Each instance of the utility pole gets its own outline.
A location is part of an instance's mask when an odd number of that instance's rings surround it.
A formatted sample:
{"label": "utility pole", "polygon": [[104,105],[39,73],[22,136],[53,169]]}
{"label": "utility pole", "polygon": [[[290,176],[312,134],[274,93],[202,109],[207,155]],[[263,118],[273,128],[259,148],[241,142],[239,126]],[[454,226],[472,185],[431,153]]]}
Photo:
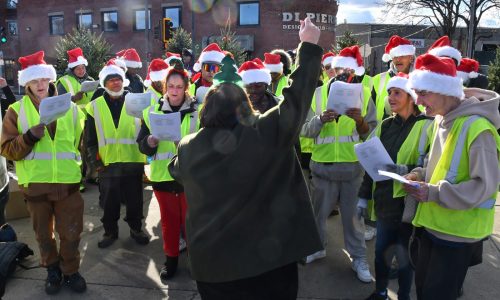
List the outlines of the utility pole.
{"label": "utility pole", "polygon": [[150,22],[149,13],[149,0],[145,0],[145,29],[146,49],[146,61],[149,62],[149,54],[151,50],[150,47],[150,30],[149,26]]}
{"label": "utility pole", "polygon": [[194,4],[194,0],[191,0],[191,29],[192,41],[192,45],[191,50],[194,56],[195,40],[195,17]]}
{"label": "utility pole", "polygon": [[468,39],[467,47],[467,51],[466,53],[468,58],[473,58],[474,48],[474,39],[475,41],[474,32],[474,28],[476,20],[475,16],[476,6],[476,0],[471,0],[470,9],[470,17],[467,40]]}

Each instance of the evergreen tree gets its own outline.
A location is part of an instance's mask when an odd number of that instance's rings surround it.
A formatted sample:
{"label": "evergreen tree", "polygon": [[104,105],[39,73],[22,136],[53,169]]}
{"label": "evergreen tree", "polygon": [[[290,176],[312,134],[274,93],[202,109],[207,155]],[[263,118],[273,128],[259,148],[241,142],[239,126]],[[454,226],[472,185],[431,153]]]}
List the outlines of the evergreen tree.
{"label": "evergreen tree", "polygon": [[183,49],[192,49],[192,43],[193,45],[191,33],[187,32],[187,31],[180,27],[179,28],[175,30],[173,34],[171,39],[169,41],[166,50],[168,52],[176,53],[181,54]]}
{"label": "evergreen tree", "polygon": [[246,56],[245,51],[238,40],[237,40],[235,36],[235,32],[231,30],[231,27],[228,21],[225,26],[221,30],[221,36],[217,38],[217,43],[223,51],[228,51],[234,55],[234,60],[239,67],[245,60]]}
{"label": "evergreen tree", "polygon": [[59,74],[63,74],[67,68],[68,62],[67,50],[79,47],[82,49],[84,55],[88,61],[87,72],[92,78],[97,78],[100,71],[108,59],[114,56],[109,54],[111,50],[111,45],[102,36],[102,32],[98,35],[87,29],[78,29],[74,28],[72,32],[67,34],[59,40],[55,47],[57,60],[56,69]]}
{"label": "evergreen tree", "polygon": [[495,60],[490,63],[488,71],[489,89],[494,91],[498,93],[500,93],[500,47],[497,47]]}
{"label": "evergreen tree", "polygon": [[345,31],[344,34],[336,39],[336,46],[332,45],[332,47],[335,53],[337,53],[344,48],[356,45],[359,45],[359,41],[354,37],[353,38],[352,32],[348,31]]}

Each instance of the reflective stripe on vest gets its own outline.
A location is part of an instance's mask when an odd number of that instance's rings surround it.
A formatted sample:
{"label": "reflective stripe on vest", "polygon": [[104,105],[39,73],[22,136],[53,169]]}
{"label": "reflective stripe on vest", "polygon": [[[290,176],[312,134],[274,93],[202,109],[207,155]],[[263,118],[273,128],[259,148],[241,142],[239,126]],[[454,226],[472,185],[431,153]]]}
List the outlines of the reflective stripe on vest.
{"label": "reflective stripe on vest", "polygon": [[359,135],[355,135],[351,136],[341,136],[337,137],[333,136],[323,138],[319,137],[316,138],[315,141],[316,144],[328,144],[336,142],[340,143],[344,143],[359,142],[360,140]]}
{"label": "reflective stripe on vest", "polygon": [[[22,159],[27,160],[52,160],[54,155],[50,152],[30,152],[27,156]],[[68,152],[58,152],[60,153],[56,153],[56,159],[58,160],[67,159],[81,161],[81,155],[78,155],[74,153]]]}
{"label": "reflective stripe on vest", "polygon": [[153,156],[153,160],[170,160],[175,154],[171,152],[166,152],[164,153],[157,153]]}
{"label": "reflective stripe on vest", "polygon": [[66,88],[67,92],[71,93],[71,95],[75,95],[77,91],[75,89],[73,86],[71,80],[66,76],[64,76],[59,79],[59,80],[64,82],[65,83],[64,87]]}
{"label": "reflective stripe on vest", "polygon": [[423,126],[422,131],[419,142],[418,149],[419,157],[417,162],[417,166],[423,166],[425,157],[427,154],[426,148],[427,144],[428,136],[428,130],[429,126],[434,122],[430,121],[427,121]]}

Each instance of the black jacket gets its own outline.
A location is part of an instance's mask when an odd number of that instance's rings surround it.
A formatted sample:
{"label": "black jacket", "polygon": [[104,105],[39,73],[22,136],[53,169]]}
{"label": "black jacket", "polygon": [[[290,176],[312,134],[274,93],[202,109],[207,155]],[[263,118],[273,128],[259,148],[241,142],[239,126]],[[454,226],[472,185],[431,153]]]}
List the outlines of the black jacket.
{"label": "black jacket", "polygon": [[[393,181],[391,180],[376,182],[375,189],[372,196],[372,190],[373,180],[366,172],[358,194],[359,198],[375,200],[375,212],[378,219],[393,220],[401,220],[404,207],[404,197],[393,198]],[[396,162],[397,154],[416,122],[428,118],[423,115],[415,116],[411,116],[405,121],[398,115],[382,120],[380,140],[394,162]],[[417,166],[408,164],[408,170],[411,170]]]}

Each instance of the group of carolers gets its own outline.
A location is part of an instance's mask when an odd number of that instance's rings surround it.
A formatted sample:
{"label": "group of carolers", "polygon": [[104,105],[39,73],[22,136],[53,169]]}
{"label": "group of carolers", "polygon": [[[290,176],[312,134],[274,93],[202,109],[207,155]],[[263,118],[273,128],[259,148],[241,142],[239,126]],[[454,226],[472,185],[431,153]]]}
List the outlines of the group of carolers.
{"label": "group of carolers", "polygon": [[[180,54],[168,53],[166,59],[152,59],[144,83],[137,72],[143,63],[134,48],[122,50],[102,68],[99,74],[100,88],[91,92],[81,92],[82,81],[93,80],[86,72],[87,61],[79,47],[68,51],[68,70],[56,81],[55,68],[45,63],[43,51],[19,58],[22,69],[19,73],[19,84],[25,87],[26,95],[9,107],[3,122],[0,154],[15,162],[20,186],[27,202],[40,251],[41,263],[48,271],[45,289],[48,294],[57,293],[64,282],[77,292],[86,291],[86,282],[79,272],[80,257],[78,248],[83,225],[83,200],[79,191],[82,177],[82,160],[88,169],[97,171],[104,233],[98,244],[99,249],[108,247],[117,241],[121,202],[126,204],[126,221],[130,228],[130,235],[139,245],[149,244],[150,237],[142,230],[144,164],[150,163],[149,178],[160,207],[165,264],[160,273],[162,279],[171,278],[176,272],[179,253],[184,247],[182,235],[187,207],[183,186],[173,179],[166,166],[176,153],[177,142],[161,140],[151,134],[150,115],[181,112],[181,137],[199,130],[198,112],[224,57],[232,54],[221,50],[217,44],[210,44],[202,52],[195,64],[189,49]],[[296,142],[305,176],[309,182],[313,209],[320,238],[325,248],[327,244],[327,217],[338,207],[341,214],[345,247],[352,260],[352,269],[360,280],[367,283],[372,281],[366,254],[364,218],[376,221],[377,236],[375,255],[376,290],[369,299],[386,299],[390,265],[395,256],[398,263],[399,299],[409,299],[414,271],[409,262],[408,241],[412,233],[412,225],[402,221],[408,191],[401,184],[391,181],[374,182],[363,170],[355,154],[354,145],[378,135],[395,164],[384,166],[388,170],[404,175],[424,166],[424,157],[436,146],[433,142],[442,125],[431,120],[433,105],[428,103],[417,106],[415,89],[463,99],[463,91],[449,82],[484,88],[484,75],[478,74],[478,61],[462,57],[446,37],[442,37],[422,56],[416,59],[414,46],[405,38],[393,35],[386,47],[383,61],[389,63],[389,70],[372,77],[366,75],[358,46],[342,49],[338,54],[326,53],[322,60],[323,73],[313,96],[310,112],[302,128],[300,141]],[[265,54],[264,62],[257,58],[243,63],[238,70],[253,109],[262,114],[282,101],[282,91],[289,85],[288,76],[294,69],[293,59],[282,49]],[[362,84],[361,107],[349,108],[342,115],[327,107],[330,87],[336,81]],[[471,228],[458,233],[441,229],[437,226],[429,226],[428,235],[432,243],[452,247],[469,243],[477,245],[492,232],[476,232]],[[68,92],[72,94],[72,107],[66,114],[51,124],[40,124],[39,105],[44,98]],[[124,104],[128,92],[151,94],[151,106],[144,110],[142,120],[127,114]],[[476,97],[487,103],[498,95],[471,88],[467,97]],[[436,175],[414,171],[435,183],[445,168],[433,161]],[[479,203],[453,204],[452,196],[444,206],[451,210],[472,208]],[[430,279],[417,272],[417,291],[421,296]],[[420,213],[420,208],[412,224],[424,227],[433,222]],[[326,250],[321,250],[303,259],[307,263],[326,256]],[[54,239],[54,227],[60,238],[59,250]],[[436,211],[436,216],[446,217],[448,212]],[[465,193],[475,200],[472,188]],[[438,148],[450,147],[442,141]],[[450,189],[439,193],[455,193]],[[457,294],[463,280],[456,286]],[[488,119],[497,127],[496,120]],[[407,76],[415,73],[414,79]]]}

